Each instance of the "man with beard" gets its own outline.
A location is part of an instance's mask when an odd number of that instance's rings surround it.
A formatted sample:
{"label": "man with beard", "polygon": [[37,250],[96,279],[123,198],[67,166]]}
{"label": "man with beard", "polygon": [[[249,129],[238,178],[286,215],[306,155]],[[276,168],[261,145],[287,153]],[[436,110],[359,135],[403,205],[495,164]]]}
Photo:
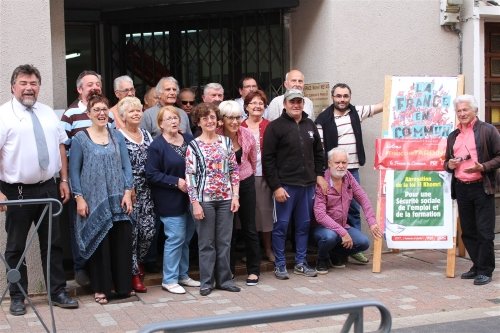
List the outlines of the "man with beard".
{"label": "man with beard", "polygon": [[[351,255],[368,249],[370,244],[367,236],[358,229],[349,226],[347,222],[349,207],[353,199],[357,200],[361,205],[371,232],[374,238],[382,237],[382,233],[376,221],[374,211],[366,193],[348,170],[348,155],[344,149],[338,147],[328,151],[328,168],[325,172],[324,177],[328,183],[328,188],[326,196],[320,186],[316,187],[314,207],[314,214],[318,225],[312,228],[312,237],[318,245],[318,256],[316,270],[319,274],[328,274],[329,260],[332,253],[339,258],[346,258]],[[333,266],[339,268],[345,267],[345,265],[333,263]]]}
{"label": "man with beard", "polygon": [[[24,199],[60,199],[66,203],[71,196],[68,184],[67,162],[64,143],[68,137],[61,127],[52,108],[37,101],[41,83],[40,71],[32,65],[21,65],[14,70],[11,80],[12,98],[0,107],[0,201]],[[47,286],[47,267],[48,237],[51,232],[52,241],[50,248],[50,292],[52,304],[64,308],[78,308],[78,302],[67,295],[66,288],[66,280],[62,262],[63,256],[58,217],[53,218],[52,229],[49,229],[48,215],[46,213],[38,229],[39,243],[45,281]],[[7,234],[5,253],[5,261],[11,269],[8,276],[16,278],[15,269],[22,257],[26,244],[27,237],[32,224],[39,221],[45,208],[43,205],[0,206],[0,211],[6,211],[5,229]],[[26,311],[24,302],[28,287],[28,281],[26,263],[24,258],[18,269],[18,283],[12,280],[9,287],[11,302],[9,312],[15,316],[24,315]],[[61,180],[58,191],[55,176],[60,171]]]}
{"label": "man with beard", "polygon": [[[361,122],[367,118],[379,113],[383,111],[383,104],[381,103],[375,105],[355,106],[351,104],[351,89],[346,83],[336,83],[331,90],[333,103],[318,116],[315,122],[323,138],[323,142],[325,153],[338,146],[342,148],[347,152],[348,158],[348,169],[357,182],[360,183],[359,171],[359,167],[364,165],[366,160],[362,135]],[[360,207],[357,201],[353,199],[349,213],[348,224],[361,231]],[[367,264],[369,261],[362,252],[354,253],[351,257],[361,264]]]}

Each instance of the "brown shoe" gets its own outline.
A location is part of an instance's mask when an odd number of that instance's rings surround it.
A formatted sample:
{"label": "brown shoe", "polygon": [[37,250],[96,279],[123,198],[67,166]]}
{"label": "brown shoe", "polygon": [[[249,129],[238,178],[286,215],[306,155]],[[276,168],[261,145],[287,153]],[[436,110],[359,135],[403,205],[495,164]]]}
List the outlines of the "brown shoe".
{"label": "brown shoe", "polygon": [[132,286],[133,290],[140,293],[144,293],[147,292],[147,288],[144,285],[139,275],[134,275],[132,278]]}

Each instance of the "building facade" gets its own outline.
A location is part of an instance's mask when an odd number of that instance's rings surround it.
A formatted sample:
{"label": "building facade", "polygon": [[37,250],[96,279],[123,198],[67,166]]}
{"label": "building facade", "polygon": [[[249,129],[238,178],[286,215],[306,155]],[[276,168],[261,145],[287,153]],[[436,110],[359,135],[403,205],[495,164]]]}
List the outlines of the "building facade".
{"label": "building facade", "polygon": [[[254,75],[270,97],[281,94],[284,75],[290,68],[299,68],[305,75],[306,82],[348,83],[352,89],[352,101],[356,104],[372,104],[384,100],[384,75],[422,76],[453,76],[464,74],[466,92],[476,96],[480,104],[479,118],[500,125],[500,7],[481,0],[423,0],[419,1],[365,0],[277,0],[269,1],[189,0],[138,1],[130,0],[38,0],[0,0],[0,102],[10,99],[10,76],[13,68],[22,63],[32,63],[41,70],[43,79],[40,100],[58,109],[64,109],[76,98],[75,87],[76,76],[82,69],[94,69],[102,74],[106,94],[112,98],[112,81],[116,76],[128,74],[135,80],[139,97],[163,75],[174,75],[182,85],[199,89],[208,82],[221,82],[226,90],[226,98],[237,98],[237,83],[242,75]],[[380,136],[382,120],[380,116],[365,122],[363,128],[368,162],[361,172],[361,179],[372,201],[376,201],[377,178],[372,166],[374,155],[373,142]],[[37,259],[37,254],[32,253],[28,261]],[[41,278],[41,272],[35,271],[30,274]]]}

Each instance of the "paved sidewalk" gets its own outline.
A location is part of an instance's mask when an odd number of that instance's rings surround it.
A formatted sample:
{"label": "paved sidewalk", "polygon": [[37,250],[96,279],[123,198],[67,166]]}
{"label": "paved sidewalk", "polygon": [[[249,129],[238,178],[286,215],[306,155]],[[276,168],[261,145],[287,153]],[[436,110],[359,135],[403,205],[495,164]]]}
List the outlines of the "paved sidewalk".
{"label": "paved sidewalk", "polygon": [[[466,320],[473,325],[477,324],[473,332],[492,332],[487,325],[493,323],[497,329],[500,324],[500,274],[494,273],[493,282],[485,286],[474,286],[471,281],[445,277],[446,252],[438,250],[416,250],[382,254],[382,272],[377,274],[371,272],[371,265],[348,264],[345,269],[331,269],[329,274],[311,278],[290,274],[290,279],[285,281],[276,280],[272,272],[263,272],[259,286],[249,287],[244,284],[245,275],[236,276],[236,283],[243,288],[239,294],[216,290],[209,297],[201,297],[196,288],[187,288],[188,293],[184,295],[174,295],[162,290],[160,286],[149,286],[147,294],[138,294],[134,301],[101,305],[95,303],[92,295],[79,296],[80,308],[76,310],[55,309],[57,332],[135,332],[145,324],[168,320],[193,318],[293,306],[334,302],[349,300],[372,299],[379,300],[391,311],[394,329],[401,333],[418,332],[433,332],[429,327],[437,327],[446,323]],[[337,316],[289,322],[257,325],[221,331],[234,332],[337,332],[347,316]],[[25,316],[15,317],[9,314],[9,300],[1,304],[0,319],[0,332],[44,332],[43,328],[30,307]],[[367,309],[365,313],[365,328],[369,331],[377,328],[379,317],[376,309]],[[50,315],[45,297],[37,297],[35,301],[40,312],[50,328]],[[470,268],[472,262],[463,258],[457,258],[456,267],[457,276]],[[435,325],[417,328],[423,325]]]}

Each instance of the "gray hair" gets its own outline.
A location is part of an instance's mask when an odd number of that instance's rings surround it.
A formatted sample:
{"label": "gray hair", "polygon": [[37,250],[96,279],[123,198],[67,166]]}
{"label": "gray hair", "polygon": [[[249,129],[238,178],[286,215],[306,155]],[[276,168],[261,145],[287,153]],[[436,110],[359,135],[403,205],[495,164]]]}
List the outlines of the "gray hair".
{"label": "gray hair", "polygon": [[170,77],[164,77],[160,79],[156,86],[156,90],[159,96],[160,95],[163,93],[163,84],[166,80],[175,84],[177,89],[177,96],[179,93],[179,86],[178,81],[172,76],[168,76]]}
{"label": "gray hair", "polygon": [[219,108],[221,116],[229,116],[227,117],[236,116],[241,116],[243,115],[243,111],[239,103],[233,100],[226,100],[228,101],[223,101],[219,104]]}
{"label": "gray hair", "polygon": [[118,112],[121,119],[123,120],[126,112],[130,109],[135,107],[142,110],[143,105],[142,107],[141,101],[136,97],[132,97],[128,96],[118,102],[117,107]]}
{"label": "gray hair", "polygon": [[218,90],[222,90],[223,93],[224,91],[224,89],[222,85],[218,83],[207,83],[209,84],[205,85],[203,92],[203,95],[206,95],[209,89]]}
{"label": "gray hair", "polygon": [[122,75],[124,76],[120,76],[114,79],[113,86],[114,91],[118,90],[119,86],[121,82],[128,82],[133,85],[134,85],[133,80],[127,75]]}
{"label": "gray hair", "polygon": [[328,160],[329,160],[337,153],[342,153],[348,156],[347,151],[345,149],[338,147],[336,147],[328,151]]}
{"label": "gray hair", "polygon": [[474,109],[477,113],[478,109],[478,104],[474,96],[472,95],[465,94],[456,97],[453,102],[454,104],[455,109],[457,108],[457,104],[462,103],[468,103],[470,107]]}
{"label": "gray hair", "polygon": [[97,77],[102,84],[102,80],[101,75],[94,71],[90,70],[85,70],[81,72],[77,78],[76,83],[76,85],[77,89],[81,87],[83,78],[86,76],[91,75]]}

